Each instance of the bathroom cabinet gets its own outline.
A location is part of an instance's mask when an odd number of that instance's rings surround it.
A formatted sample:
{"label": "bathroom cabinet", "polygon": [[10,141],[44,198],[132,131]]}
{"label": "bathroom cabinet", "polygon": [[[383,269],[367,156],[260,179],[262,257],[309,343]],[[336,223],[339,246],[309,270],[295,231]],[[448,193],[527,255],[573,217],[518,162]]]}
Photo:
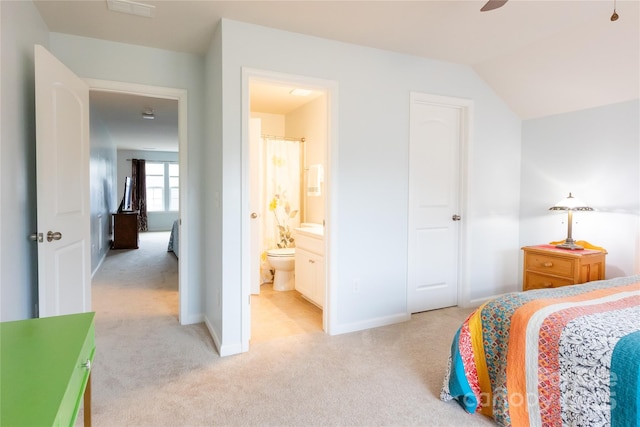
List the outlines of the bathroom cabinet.
{"label": "bathroom cabinet", "polygon": [[312,253],[298,247],[297,246],[295,260],[296,276],[295,280],[296,286],[296,290],[302,294],[306,298],[321,308],[323,307],[324,301],[324,257],[320,255]]}
{"label": "bathroom cabinet", "polygon": [[321,308],[323,308],[325,295],[325,273],[324,250],[324,243],[322,234],[311,230],[299,229],[296,234],[295,271],[295,289],[302,294],[305,298]]}

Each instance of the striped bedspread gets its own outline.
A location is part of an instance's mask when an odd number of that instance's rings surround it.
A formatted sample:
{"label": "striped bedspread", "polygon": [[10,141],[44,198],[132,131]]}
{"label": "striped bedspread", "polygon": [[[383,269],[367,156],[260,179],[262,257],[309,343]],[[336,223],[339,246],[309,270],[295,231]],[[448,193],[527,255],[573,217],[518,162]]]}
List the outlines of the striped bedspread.
{"label": "striped bedspread", "polygon": [[559,288],[512,293],[486,303],[471,314],[458,330],[452,342],[451,355],[441,394],[441,400],[455,399],[470,413],[478,411],[505,426],[550,426],[554,425],[589,426],[640,426],[640,275]]}

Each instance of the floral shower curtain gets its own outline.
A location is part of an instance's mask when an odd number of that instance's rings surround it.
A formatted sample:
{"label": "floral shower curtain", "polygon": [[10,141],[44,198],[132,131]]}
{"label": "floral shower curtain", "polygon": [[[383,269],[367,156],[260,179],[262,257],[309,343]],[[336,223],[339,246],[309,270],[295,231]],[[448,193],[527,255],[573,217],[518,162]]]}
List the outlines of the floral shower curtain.
{"label": "floral shower curtain", "polygon": [[264,211],[262,228],[263,232],[263,266],[262,270],[263,281],[268,281],[268,265],[266,261],[266,250],[281,247],[295,247],[291,230],[299,226],[300,220],[300,186],[301,168],[300,164],[301,146],[300,141],[271,138],[262,138],[264,166],[263,195]]}

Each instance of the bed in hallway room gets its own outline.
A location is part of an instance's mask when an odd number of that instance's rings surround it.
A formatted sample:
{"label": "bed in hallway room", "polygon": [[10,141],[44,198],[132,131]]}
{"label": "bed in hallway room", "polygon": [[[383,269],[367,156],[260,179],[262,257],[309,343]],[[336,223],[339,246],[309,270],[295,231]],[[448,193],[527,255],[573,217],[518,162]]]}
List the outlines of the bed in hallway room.
{"label": "bed in hallway room", "polygon": [[173,224],[170,236],[167,250],[174,253],[179,258],[179,219],[176,219]]}
{"label": "bed in hallway room", "polygon": [[494,419],[501,426],[579,425],[590,426],[640,426],[640,274],[577,285],[510,293],[483,304],[465,320],[453,338],[450,358],[441,393],[441,400],[448,401],[454,399],[469,413],[479,412]]}

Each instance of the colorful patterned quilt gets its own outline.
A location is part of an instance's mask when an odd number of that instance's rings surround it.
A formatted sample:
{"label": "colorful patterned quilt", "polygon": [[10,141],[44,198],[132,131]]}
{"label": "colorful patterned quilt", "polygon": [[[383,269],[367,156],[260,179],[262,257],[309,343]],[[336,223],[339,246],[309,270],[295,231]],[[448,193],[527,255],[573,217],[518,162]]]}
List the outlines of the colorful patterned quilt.
{"label": "colorful patterned quilt", "polygon": [[640,275],[558,288],[511,293],[488,302],[473,312],[461,326],[453,339],[450,358],[441,394],[441,400],[455,399],[470,413],[479,412],[493,418],[498,423],[505,426],[640,426]]}

